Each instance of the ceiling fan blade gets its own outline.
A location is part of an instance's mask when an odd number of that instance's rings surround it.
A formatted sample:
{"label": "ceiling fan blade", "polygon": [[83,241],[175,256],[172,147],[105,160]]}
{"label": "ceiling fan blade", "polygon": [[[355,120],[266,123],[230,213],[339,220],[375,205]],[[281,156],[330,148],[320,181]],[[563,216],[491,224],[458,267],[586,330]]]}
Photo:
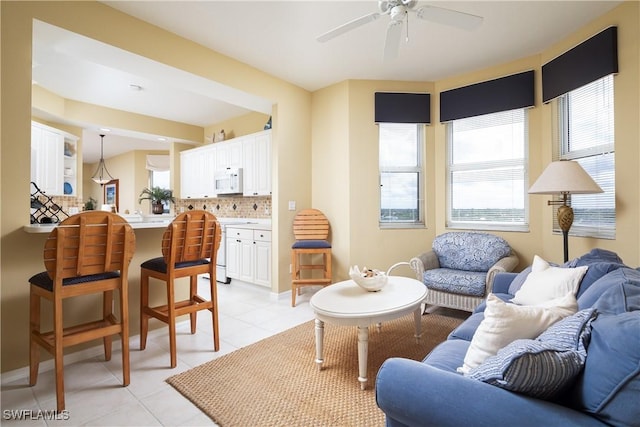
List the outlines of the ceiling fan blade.
{"label": "ceiling fan blade", "polygon": [[416,10],[417,17],[421,19],[452,26],[467,30],[472,30],[480,26],[483,21],[482,17],[475,15],[448,9],[427,5]]}
{"label": "ceiling fan blade", "polygon": [[334,38],[338,36],[375,20],[382,14],[375,12],[374,13],[368,14],[355,19],[335,28],[317,37],[317,41],[321,42],[325,42]]}
{"label": "ceiling fan blade", "polygon": [[385,42],[383,60],[388,61],[396,58],[398,55],[402,29],[403,20],[395,20],[388,23],[387,33]]}

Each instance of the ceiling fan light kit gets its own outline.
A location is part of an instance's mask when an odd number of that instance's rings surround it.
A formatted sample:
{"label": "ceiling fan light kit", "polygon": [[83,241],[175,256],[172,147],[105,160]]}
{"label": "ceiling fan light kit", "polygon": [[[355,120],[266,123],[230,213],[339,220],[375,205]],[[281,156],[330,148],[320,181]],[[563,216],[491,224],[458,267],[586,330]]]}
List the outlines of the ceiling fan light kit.
{"label": "ceiling fan light kit", "polygon": [[409,12],[414,13],[418,19],[434,22],[470,31],[476,29],[483,21],[482,17],[450,9],[426,5],[416,9],[417,0],[385,0],[377,2],[380,12],[370,13],[347,22],[317,37],[318,42],[326,42],[338,36],[348,32],[375,20],[384,15],[389,15],[390,20],[388,24],[383,59],[386,61],[397,57],[398,53],[403,23],[408,20]]}

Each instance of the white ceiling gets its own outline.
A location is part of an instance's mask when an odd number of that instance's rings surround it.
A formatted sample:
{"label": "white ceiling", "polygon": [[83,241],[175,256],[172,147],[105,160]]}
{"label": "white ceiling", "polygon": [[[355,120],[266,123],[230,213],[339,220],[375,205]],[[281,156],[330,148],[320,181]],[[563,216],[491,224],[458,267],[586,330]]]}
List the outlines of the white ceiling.
{"label": "white ceiling", "polygon": [[[382,58],[388,15],[324,43],[317,42],[316,37],[348,21],[379,10],[376,1],[270,1],[102,1],[107,5],[167,30],[311,91],[348,79],[434,81],[536,54],[622,2],[615,1],[419,1],[418,7],[426,5],[447,8],[484,17],[482,25],[471,32],[443,24],[417,19],[414,13],[409,15],[407,42],[405,25],[398,58],[383,63]],[[269,113],[271,102],[171,68],[42,23],[34,27],[34,80],[44,87],[66,98],[196,125],[203,127],[253,110]],[[140,139],[151,141],[158,136],[134,134],[115,129],[109,139],[105,138],[105,158],[115,154],[115,140],[122,134],[132,139],[123,144],[128,150]],[[96,160],[99,150],[98,123],[86,124],[84,155],[88,161]],[[130,84],[142,86],[142,91],[131,90]]]}

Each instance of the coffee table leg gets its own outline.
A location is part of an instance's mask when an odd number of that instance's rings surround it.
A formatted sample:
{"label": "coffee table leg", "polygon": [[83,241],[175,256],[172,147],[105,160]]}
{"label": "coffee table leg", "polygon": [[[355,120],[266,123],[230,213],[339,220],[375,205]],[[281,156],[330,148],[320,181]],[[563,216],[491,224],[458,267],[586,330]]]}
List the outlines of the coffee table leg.
{"label": "coffee table leg", "polygon": [[415,331],[415,335],[416,343],[420,342],[422,332],[421,327],[421,310],[419,307],[414,313]]}
{"label": "coffee table leg", "polygon": [[321,370],[323,362],[323,346],[324,326],[324,322],[318,319],[315,319],[315,329],[316,351],[316,357],[315,361],[318,365],[318,369]]}
{"label": "coffee table leg", "polygon": [[358,380],[360,381],[362,390],[365,390],[367,386],[367,369],[368,347],[368,337],[369,331],[368,326],[358,326],[358,355],[359,375]]}

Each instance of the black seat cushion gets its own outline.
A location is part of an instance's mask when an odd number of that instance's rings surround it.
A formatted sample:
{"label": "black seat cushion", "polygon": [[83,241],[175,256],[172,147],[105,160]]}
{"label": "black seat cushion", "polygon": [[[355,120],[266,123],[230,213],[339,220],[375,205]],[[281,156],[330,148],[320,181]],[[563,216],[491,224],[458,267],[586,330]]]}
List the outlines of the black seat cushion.
{"label": "black seat cushion", "polygon": [[314,249],[327,248],[331,248],[331,244],[325,240],[298,240],[292,245],[292,249]]}
{"label": "black seat cushion", "polygon": [[[162,273],[167,273],[167,265],[165,262],[163,257],[158,257],[156,258],[150,259],[141,264],[141,268],[142,268]],[[199,259],[199,260],[176,263],[174,268],[177,269],[199,265],[209,264],[210,261],[207,259]]]}
{"label": "black seat cushion", "polygon": [[[63,286],[73,285],[86,283],[96,281],[111,279],[120,277],[120,273],[117,271],[111,271],[97,274],[74,277],[63,279]],[[49,277],[48,273],[45,271],[32,276],[29,280],[30,283],[40,287],[49,291],[53,291],[53,280]]]}

